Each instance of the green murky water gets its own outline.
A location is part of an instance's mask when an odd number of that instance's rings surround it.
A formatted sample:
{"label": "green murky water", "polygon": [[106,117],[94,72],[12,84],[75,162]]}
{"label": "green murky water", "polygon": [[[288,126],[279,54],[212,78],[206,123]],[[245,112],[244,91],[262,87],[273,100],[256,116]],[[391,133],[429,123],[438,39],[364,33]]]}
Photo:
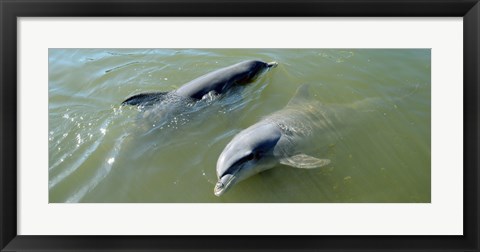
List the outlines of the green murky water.
{"label": "green murky water", "polygon": [[[49,202],[203,202],[207,203],[246,202],[431,202],[431,148],[430,144],[431,76],[431,51],[426,49],[369,50],[349,49],[330,50],[314,49],[49,49],[49,140]],[[216,197],[212,191],[217,180],[215,167],[219,154],[235,134],[269,114],[284,107],[301,84],[309,84],[312,98],[336,119],[312,139],[313,155],[332,160],[328,166],[316,169],[298,169],[282,165],[254,176],[236,185],[222,197]],[[157,121],[146,119],[137,109],[118,105],[128,96],[147,91],[169,91],[205,73],[248,59],[279,62],[278,67],[261,75],[255,82],[213,101],[185,115],[174,117],[160,125]],[[336,114],[337,108],[348,108],[349,113],[340,113]]]}

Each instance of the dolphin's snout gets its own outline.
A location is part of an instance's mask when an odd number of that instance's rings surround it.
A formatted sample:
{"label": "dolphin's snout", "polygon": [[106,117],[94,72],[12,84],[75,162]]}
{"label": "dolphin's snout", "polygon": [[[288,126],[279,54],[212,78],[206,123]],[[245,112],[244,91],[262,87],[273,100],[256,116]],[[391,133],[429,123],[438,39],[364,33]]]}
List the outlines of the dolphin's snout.
{"label": "dolphin's snout", "polygon": [[274,61],[272,62],[267,63],[267,67],[270,68],[274,68],[278,66],[278,63]]}
{"label": "dolphin's snout", "polygon": [[235,183],[236,177],[235,175],[227,174],[219,178],[219,179],[215,186],[214,190],[214,194],[217,196],[221,196],[222,195]]}
{"label": "dolphin's snout", "polygon": [[221,196],[223,194],[225,187],[223,183],[219,181],[219,182],[216,183],[214,190],[214,194],[217,196]]}

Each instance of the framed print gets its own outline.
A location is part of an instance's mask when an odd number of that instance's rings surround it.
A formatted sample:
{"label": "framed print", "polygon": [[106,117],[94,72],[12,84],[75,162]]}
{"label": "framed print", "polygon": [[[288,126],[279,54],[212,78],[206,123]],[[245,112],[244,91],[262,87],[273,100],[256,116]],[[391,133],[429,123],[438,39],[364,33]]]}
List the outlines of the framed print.
{"label": "framed print", "polygon": [[30,2],[2,1],[1,136],[1,226],[0,247],[2,251],[94,250],[216,250],[223,251],[246,250],[313,250],[317,251],[348,250],[422,251],[427,250],[478,251],[479,247],[478,207],[478,121],[479,1],[403,1],[349,2],[305,1],[297,2],[135,1],[48,1]]}

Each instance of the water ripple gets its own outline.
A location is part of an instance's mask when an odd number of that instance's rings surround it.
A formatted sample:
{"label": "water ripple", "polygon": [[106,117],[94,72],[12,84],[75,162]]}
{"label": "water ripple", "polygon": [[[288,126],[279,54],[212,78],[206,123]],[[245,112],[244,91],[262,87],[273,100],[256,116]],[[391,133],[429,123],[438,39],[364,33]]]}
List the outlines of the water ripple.
{"label": "water ripple", "polygon": [[[105,134],[101,134],[99,138],[83,152],[77,156],[76,154],[77,159],[74,163],[70,165],[57,175],[49,180],[49,189],[53,188],[59,183],[72,174],[89,158],[93,152],[97,150],[105,136]],[[51,170],[55,169],[60,163],[64,162],[64,158],[68,156],[75,154],[76,149],[66,153],[55,163],[48,169]],[[102,128],[107,128],[110,122],[108,119],[102,126]]]}
{"label": "water ripple", "polygon": [[83,197],[89,192],[97,186],[101,181],[107,177],[110,172],[121,149],[123,143],[128,135],[129,134],[125,133],[118,138],[114,145],[114,147],[107,155],[103,164],[98,168],[96,173],[92,178],[88,180],[87,184],[79,190],[66,200],[67,203],[71,203],[80,202]]}

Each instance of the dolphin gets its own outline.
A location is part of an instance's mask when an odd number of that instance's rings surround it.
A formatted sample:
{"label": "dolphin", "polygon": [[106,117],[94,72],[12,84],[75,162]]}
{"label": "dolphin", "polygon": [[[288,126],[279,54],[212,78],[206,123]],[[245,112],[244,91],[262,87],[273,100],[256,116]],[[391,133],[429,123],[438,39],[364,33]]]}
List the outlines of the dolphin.
{"label": "dolphin", "polygon": [[179,88],[175,90],[167,92],[153,92],[136,94],[128,98],[122,102],[122,105],[130,105],[142,107],[150,106],[172,98],[172,96],[179,98],[183,98],[197,100],[201,100],[209,96],[222,94],[234,86],[238,85],[247,84],[255,80],[258,75],[266,70],[276,66],[279,64],[275,62],[268,63],[258,60],[248,60],[226,67],[222,68],[199,77],[183,85]]}
{"label": "dolphin", "polygon": [[277,111],[238,133],[227,145],[219,156],[216,167],[218,181],[215,186],[214,193],[216,196],[220,196],[237,183],[256,174],[281,164],[297,168],[309,169],[325,166],[329,164],[330,160],[313,157],[302,152],[306,148],[301,144],[307,139],[312,138],[316,128],[325,126],[325,121],[319,108],[319,104],[309,101],[308,96],[309,91],[307,85],[302,85],[297,89],[296,93],[284,109]]}

